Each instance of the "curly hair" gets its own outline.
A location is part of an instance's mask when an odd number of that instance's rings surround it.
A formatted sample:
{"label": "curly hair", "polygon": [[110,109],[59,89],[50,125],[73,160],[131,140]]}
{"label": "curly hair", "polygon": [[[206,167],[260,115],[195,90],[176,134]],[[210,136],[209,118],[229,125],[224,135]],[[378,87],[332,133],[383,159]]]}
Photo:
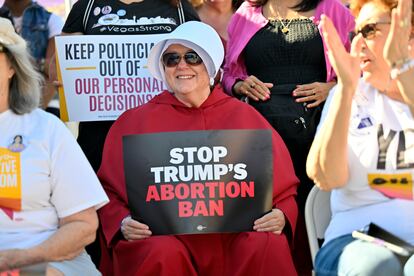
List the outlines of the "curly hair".
{"label": "curly hair", "polygon": [[[371,2],[375,4],[376,6],[384,9],[384,11],[388,11],[391,15],[392,8],[393,10],[398,4],[398,0],[351,0],[350,7],[352,14],[356,17],[357,17],[362,7],[366,4]],[[414,5],[413,5],[411,23],[413,27],[414,25]],[[414,3],[414,0],[413,0],[413,4]]]}

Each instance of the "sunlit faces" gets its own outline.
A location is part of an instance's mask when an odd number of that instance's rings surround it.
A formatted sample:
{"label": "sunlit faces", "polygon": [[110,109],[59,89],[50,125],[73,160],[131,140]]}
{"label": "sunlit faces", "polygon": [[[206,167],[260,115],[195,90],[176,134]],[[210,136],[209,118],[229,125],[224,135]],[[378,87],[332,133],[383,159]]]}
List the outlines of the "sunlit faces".
{"label": "sunlit faces", "polygon": [[[209,85],[209,76],[204,63],[194,64],[193,65],[189,64],[185,61],[185,58],[180,58],[180,59],[177,65],[172,67],[164,66],[166,80],[169,86],[176,95],[177,97],[184,96],[198,97],[207,98],[210,92]],[[164,53],[174,53],[181,57],[183,57],[188,53],[194,52],[193,50],[184,46],[177,44],[173,44],[166,49]]]}
{"label": "sunlit faces", "polygon": [[378,31],[379,31],[378,26],[382,24],[390,24],[390,22],[375,22],[373,23],[368,23],[363,26],[358,30],[356,32],[357,35],[360,34],[366,39],[371,39],[375,38],[376,35]]}
{"label": "sunlit faces", "polygon": [[391,20],[389,11],[373,2],[369,2],[363,6],[356,20],[356,30],[361,32],[364,37],[364,46],[360,54],[361,64],[361,69],[363,73],[363,78],[368,82],[378,89],[383,90],[387,87],[389,80],[389,76],[390,68],[383,56],[383,51],[386,40],[389,33]]}

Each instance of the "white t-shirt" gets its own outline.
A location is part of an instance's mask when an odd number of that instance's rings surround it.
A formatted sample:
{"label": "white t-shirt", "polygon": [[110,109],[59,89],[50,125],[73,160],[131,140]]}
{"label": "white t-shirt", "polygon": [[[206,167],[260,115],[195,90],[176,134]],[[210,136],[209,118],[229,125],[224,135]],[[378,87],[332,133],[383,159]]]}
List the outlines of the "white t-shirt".
{"label": "white t-shirt", "polygon": [[29,114],[17,115],[10,110],[0,113],[0,250],[14,248],[27,248],[43,242],[56,232],[58,225],[58,219],[71,215],[91,207],[99,208],[109,201],[94,172],[73,136],[60,120],[56,117],[37,108]]}
{"label": "white t-shirt", "polygon": [[[332,218],[325,234],[325,243],[334,238],[350,233],[354,230],[360,229],[372,222],[376,223],[385,229],[409,242],[414,244],[414,202],[413,191],[414,169],[414,120],[408,106],[400,102],[395,101],[384,95],[368,84],[361,81],[353,99],[348,136],[348,155],[349,177],[348,181],[344,187],[332,190],[331,197]],[[323,112],[319,128],[323,127],[323,122],[329,114],[329,107],[334,93],[330,93]]]}
{"label": "white t-shirt", "polygon": [[[60,17],[53,13],[52,12],[48,22],[49,35],[49,39],[54,37],[60,34],[64,24],[63,20]],[[19,16],[21,17],[13,17],[13,20],[15,28],[17,33],[21,33],[22,24],[23,16]]]}

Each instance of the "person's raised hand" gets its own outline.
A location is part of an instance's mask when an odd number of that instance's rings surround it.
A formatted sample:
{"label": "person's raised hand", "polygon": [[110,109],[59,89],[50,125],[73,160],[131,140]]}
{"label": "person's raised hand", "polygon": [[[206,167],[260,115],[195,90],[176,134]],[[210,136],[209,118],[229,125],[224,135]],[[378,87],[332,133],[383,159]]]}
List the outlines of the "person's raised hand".
{"label": "person's raised hand", "polygon": [[412,0],[398,0],[398,6],[394,9],[392,11],[390,31],[387,38],[386,42],[384,46],[383,55],[385,59],[391,67],[398,67],[402,65],[409,57],[409,45],[410,35],[412,35],[412,26],[411,22],[412,18]]}
{"label": "person's raised hand", "polygon": [[[320,25],[322,29],[322,34],[324,37],[328,51],[328,57],[337,75],[338,83],[339,84],[356,88],[361,74],[360,63],[360,53],[365,42],[361,34],[356,35],[352,42],[350,54],[347,52],[331,20],[326,16],[322,14]],[[355,92],[355,89],[350,90]]]}

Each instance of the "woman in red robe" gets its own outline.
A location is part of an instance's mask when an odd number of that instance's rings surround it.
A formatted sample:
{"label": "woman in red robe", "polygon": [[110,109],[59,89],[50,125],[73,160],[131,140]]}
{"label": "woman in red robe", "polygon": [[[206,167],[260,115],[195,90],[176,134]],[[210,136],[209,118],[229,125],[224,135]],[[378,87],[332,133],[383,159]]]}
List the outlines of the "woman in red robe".
{"label": "woman in red robe", "polygon": [[[295,227],[297,212],[295,198],[298,181],[295,175],[290,156],[281,138],[260,114],[250,106],[225,94],[220,85],[212,89],[210,85],[222,62],[224,51],[219,36],[212,28],[202,22],[189,22],[180,26],[173,32],[152,48],[147,64],[152,74],[166,83],[169,91],[165,91],[145,105],[125,112],[113,125],[106,139],[102,163],[98,175],[110,199],[110,203],[101,209],[100,215],[104,236],[111,254],[115,275],[296,275],[290,252],[290,245]],[[152,235],[151,229],[145,224],[131,218],[125,182],[122,137],[126,135],[183,131],[206,130],[225,130],[228,129],[266,129],[272,131],[273,177],[273,209],[262,217],[252,222],[252,232],[185,235]]]}

